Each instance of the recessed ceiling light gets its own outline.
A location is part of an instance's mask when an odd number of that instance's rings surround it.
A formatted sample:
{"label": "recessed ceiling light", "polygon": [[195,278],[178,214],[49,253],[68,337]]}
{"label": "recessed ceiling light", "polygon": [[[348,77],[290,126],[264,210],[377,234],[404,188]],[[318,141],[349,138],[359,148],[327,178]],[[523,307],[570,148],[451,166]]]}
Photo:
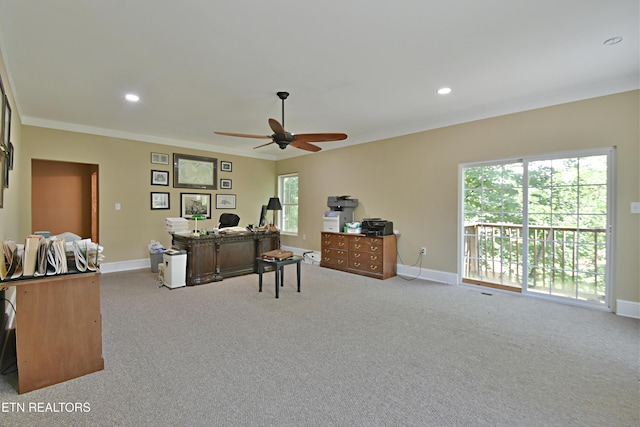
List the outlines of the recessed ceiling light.
{"label": "recessed ceiling light", "polygon": [[609,46],[614,45],[620,43],[623,39],[622,37],[618,36],[607,39],[602,43]]}
{"label": "recessed ceiling light", "polygon": [[139,101],[139,96],[138,96],[134,94],[128,94],[124,97],[129,101],[131,102],[135,102]]}
{"label": "recessed ceiling light", "polygon": [[445,95],[451,93],[452,89],[448,87],[443,87],[438,90],[437,93],[441,95]]}

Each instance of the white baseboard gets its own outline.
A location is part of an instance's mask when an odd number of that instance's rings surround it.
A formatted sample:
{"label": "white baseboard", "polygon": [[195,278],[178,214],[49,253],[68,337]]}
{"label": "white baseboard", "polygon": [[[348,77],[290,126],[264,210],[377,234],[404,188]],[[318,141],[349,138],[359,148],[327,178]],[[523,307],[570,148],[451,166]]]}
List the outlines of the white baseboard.
{"label": "white baseboard", "polygon": [[409,278],[413,278],[437,282],[447,284],[451,284],[453,285],[458,283],[458,274],[453,273],[410,266],[400,265],[397,266],[397,274]]}
{"label": "white baseboard", "polygon": [[620,316],[629,317],[633,318],[640,319],[640,303],[631,301],[622,300],[618,299],[616,306],[616,314]]}
{"label": "white baseboard", "polygon": [[104,263],[100,263],[100,269],[101,273],[107,273],[140,269],[145,268],[150,268],[150,257],[145,259],[131,260],[127,261]]}

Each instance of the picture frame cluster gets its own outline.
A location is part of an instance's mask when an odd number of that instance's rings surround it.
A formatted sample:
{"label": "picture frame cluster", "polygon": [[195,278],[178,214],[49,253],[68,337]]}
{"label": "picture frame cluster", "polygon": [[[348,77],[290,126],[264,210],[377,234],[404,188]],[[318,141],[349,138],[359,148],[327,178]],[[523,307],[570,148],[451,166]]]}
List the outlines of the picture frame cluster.
{"label": "picture frame cluster", "polygon": [[[192,190],[231,190],[233,186],[232,179],[227,177],[218,179],[218,172],[229,173],[233,171],[233,164],[229,161],[219,161],[214,158],[177,153],[173,153],[173,162],[170,164],[170,155],[166,153],[151,152],[150,164],[154,165],[150,172],[150,185],[169,187],[171,182],[173,188],[189,189],[193,192],[180,192],[180,217],[189,219],[194,215],[203,215],[210,220],[212,216],[212,194],[207,192],[196,192]],[[151,191],[150,204],[151,210],[169,210],[171,205],[169,191]],[[236,202],[237,198],[235,194],[215,194],[215,209],[236,209]],[[162,169],[162,165],[167,166],[169,170]],[[173,179],[171,179],[171,171],[173,171]]]}

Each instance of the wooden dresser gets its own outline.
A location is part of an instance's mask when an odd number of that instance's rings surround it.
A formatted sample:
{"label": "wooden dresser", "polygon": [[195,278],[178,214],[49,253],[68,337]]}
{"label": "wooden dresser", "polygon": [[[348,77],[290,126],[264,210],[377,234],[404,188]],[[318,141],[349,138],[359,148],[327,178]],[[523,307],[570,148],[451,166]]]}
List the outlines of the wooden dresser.
{"label": "wooden dresser", "polygon": [[395,235],[383,236],[367,236],[359,234],[355,234],[328,232],[322,232],[321,239],[321,266],[380,279],[386,279],[396,275],[397,244]]}

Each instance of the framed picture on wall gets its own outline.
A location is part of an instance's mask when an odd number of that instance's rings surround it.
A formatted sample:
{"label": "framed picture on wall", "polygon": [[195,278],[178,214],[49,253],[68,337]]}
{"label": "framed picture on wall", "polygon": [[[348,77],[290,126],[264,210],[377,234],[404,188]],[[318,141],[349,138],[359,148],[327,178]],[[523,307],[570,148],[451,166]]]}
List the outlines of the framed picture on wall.
{"label": "framed picture on wall", "polygon": [[216,194],[216,209],[236,209],[236,194]]}
{"label": "framed picture on wall", "polygon": [[4,182],[4,173],[3,173],[5,166],[5,157],[4,152],[0,151],[0,173],[0,185],[0,208],[3,208]]}
{"label": "framed picture on wall", "polygon": [[174,187],[179,188],[208,189],[216,189],[217,175],[217,159],[212,158],[174,153]]}
{"label": "framed picture on wall", "polygon": [[181,201],[180,216],[184,218],[190,218],[194,215],[204,215],[207,219],[211,219],[211,194],[201,193],[180,193]]}
{"label": "framed picture on wall", "polygon": [[11,126],[11,115],[12,113],[8,98],[5,94],[4,99],[4,113],[3,115],[4,119],[3,130],[4,128],[3,139],[3,143],[4,147],[9,147],[10,140]]}
{"label": "framed picture on wall", "polygon": [[167,192],[151,192],[151,210],[164,209],[170,209],[170,194]]}
{"label": "framed picture on wall", "polygon": [[169,171],[153,170],[151,172],[151,185],[159,185],[168,186],[169,184]]}
{"label": "framed picture on wall", "polygon": [[221,161],[220,166],[220,170],[226,172],[232,172],[232,162],[225,161]]}
{"label": "framed picture on wall", "polygon": [[4,100],[6,95],[5,94],[4,85],[0,76],[0,103],[3,105],[0,105],[0,147],[5,148],[6,146],[4,141],[9,139],[4,137],[5,129],[5,119],[4,121],[5,105]]}
{"label": "framed picture on wall", "polygon": [[168,154],[152,152],[151,155],[151,163],[154,164],[163,164],[168,165],[169,163],[169,156]]}
{"label": "framed picture on wall", "polygon": [[9,159],[9,169],[12,170],[13,170],[14,158],[14,147],[12,143],[10,141],[9,143],[8,151]]}
{"label": "framed picture on wall", "polygon": [[232,189],[232,180],[230,179],[221,179],[220,182],[220,189]]}
{"label": "framed picture on wall", "polygon": [[5,188],[9,188],[9,173],[10,169],[9,164],[9,153],[7,152],[8,153],[4,153],[5,160],[3,165],[4,177],[4,186]]}

